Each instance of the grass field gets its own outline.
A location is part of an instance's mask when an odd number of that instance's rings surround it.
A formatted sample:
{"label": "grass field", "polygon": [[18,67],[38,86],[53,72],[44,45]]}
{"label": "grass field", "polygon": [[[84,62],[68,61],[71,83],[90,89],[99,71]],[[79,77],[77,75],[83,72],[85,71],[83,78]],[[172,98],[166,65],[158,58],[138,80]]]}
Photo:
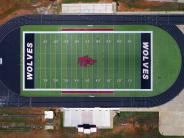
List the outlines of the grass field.
{"label": "grass field", "polygon": [[[147,97],[157,95],[163,92],[169,88],[175,81],[179,73],[181,65],[181,57],[179,48],[175,40],[166,32],[159,28],[153,26],[145,25],[126,25],[118,26],[120,25],[114,26],[79,26],[81,25],[73,26],[54,26],[27,26],[21,27],[22,31],[56,31],[60,30],[64,28],[112,28],[116,31],[153,31],[153,66],[153,92],[141,91],[130,91],[132,92],[124,91],[117,91],[112,94],[75,94],[67,95],[63,94],[59,91],[48,92],[44,91],[37,91],[33,92],[29,91],[23,91],[20,93],[24,96],[84,96],[117,96],[135,96],[133,97],[145,96]],[[43,58],[45,54],[40,58],[44,60],[37,60],[38,64],[41,61],[42,66],[44,66],[44,62],[48,62],[46,63],[51,65],[48,66],[54,66],[56,70],[56,68],[66,63],[62,61],[62,57],[65,58],[70,58],[68,53],[66,47],[62,46],[58,47],[60,49],[56,49],[54,45],[57,45],[57,39],[52,45],[54,49],[46,49],[51,53],[56,52],[61,53],[58,51],[64,50],[67,54],[62,56],[61,58],[57,58],[57,56],[61,56],[61,54],[56,54],[55,56],[51,56],[46,60]],[[43,80],[40,84],[40,79],[38,79],[38,87],[46,87],[50,88],[54,85],[54,87],[68,87],[68,85],[79,87],[78,86],[84,87],[84,88],[97,86],[99,88],[103,88],[103,82],[92,85],[93,84],[87,84],[84,80],[79,83],[79,85],[76,84],[75,81],[70,84],[66,83],[62,85],[53,83],[48,85],[49,86],[44,86],[45,84]],[[82,68],[80,71],[81,75],[74,71],[70,77],[75,75],[74,80],[78,76],[89,76],[93,77],[93,75],[99,75],[96,73],[92,74],[88,74],[89,69],[94,71],[98,70],[100,75],[104,76],[104,65],[97,62],[96,66],[95,64],[88,68]],[[99,56],[101,52],[102,49],[96,46],[98,50],[95,53],[95,49],[91,50],[91,46],[88,46],[88,48],[83,49],[84,45],[80,48],[84,50],[79,50],[76,54],[75,51],[77,51],[76,46],[72,47],[71,53],[73,58],[77,58],[82,52],[94,58],[94,57],[100,60],[101,56]],[[59,69],[60,73],[56,72],[56,74],[50,72],[52,71],[51,68],[49,72],[48,68],[47,71],[43,71],[41,76],[44,76],[45,72],[47,76],[52,78],[53,79],[61,73],[67,76],[66,69],[60,70]],[[43,36],[37,35],[38,42],[40,37],[47,37],[47,41],[50,42],[50,37],[60,37],[57,35],[53,36],[49,36],[49,34]],[[75,59],[70,61],[76,62],[70,64],[67,70],[74,66],[78,66]],[[131,40],[138,39],[138,34],[132,37],[127,34],[123,37],[131,37]],[[135,85],[131,84],[130,88],[136,88],[140,85],[137,84]],[[77,42],[72,41],[72,45],[82,45]],[[109,88],[113,88],[113,83],[107,84]],[[120,49],[116,50],[120,53],[121,50],[126,47],[121,47]],[[111,51],[115,51],[114,46],[111,46]],[[56,59],[55,62],[51,62],[48,60],[52,59]],[[131,50],[137,50],[127,47],[128,51]],[[108,46],[103,43],[100,47]],[[100,64],[101,68],[95,68],[99,64]],[[125,76],[132,76],[134,77],[133,73]],[[114,86],[117,88],[121,86],[115,84]],[[121,62],[119,66],[123,66],[123,62]],[[113,63],[109,61],[112,66],[114,69]],[[111,56],[114,58],[113,53],[112,55],[108,55],[108,57]],[[127,69],[130,73],[128,65],[127,64]],[[49,74],[55,74],[51,77]],[[132,41],[136,45],[136,41]],[[131,62],[135,60],[131,58]],[[62,64],[58,64],[58,62],[62,62]],[[72,36],[73,38],[78,36]],[[82,36],[81,38],[76,40],[81,40]],[[101,41],[104,38],[100,38]],[[132,78],[132,82],[135,80]],[[121,40],[126,43],[123,39]],[[121,54],[116,55],[121,56]],[[124,75],[122,79],[124,80]],[[135,82],[140,82],[139,80]],[[50,55],[52,54],[46,53]],[[136,64],[132,64],[136,66]],[[40,72],[38,76],[41,74]]]}
{"label": "grass field", "polygon": [[[54,89],[69,88],[84,88],[93,89],[97,88],[99,89],[103,88],[108,89],[140,89],[140,77],[141,75],[140,70],[141,66],[140,59],[141,58],[140,33],[104,33],[106,32],[101,33],[93,32],[86,33],[84,32],[80,33],[76,33],[66,32],[62,34],[54,33],[40,33],[38,32],[35,36],[35,78],[35,88],[50,88]],[[86,67],[82,67],[77,63],[78,58],[86,55],[98,61],[94,64]]]}

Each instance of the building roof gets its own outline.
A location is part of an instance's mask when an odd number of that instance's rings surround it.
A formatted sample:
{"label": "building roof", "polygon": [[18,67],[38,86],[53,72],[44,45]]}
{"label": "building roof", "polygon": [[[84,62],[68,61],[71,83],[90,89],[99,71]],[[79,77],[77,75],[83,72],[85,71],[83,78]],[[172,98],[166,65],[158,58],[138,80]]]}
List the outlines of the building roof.
{"label": "building roof", "polygon": [[111,115],[111,110],[113,109],[105,108],[65,108],[64,111],[64,126],[67,127],[77,127],[83,124],[97,125],[95,126],[98,128],[112,128],[112,122],[111,122],[113,119]]}
{"label": "building roof", "polygon": [[54,112],[52,111],[44,111],[44,118],[47,119],[53,119],[54,117]]}
{"label": "building roof", "polygon": [[116,3],[75,3],[71,4],[62,4],[62,13],[76,13],[74,14],[81,13],[92,13],[90,14],[99,13],[115,13],[116,11]]}

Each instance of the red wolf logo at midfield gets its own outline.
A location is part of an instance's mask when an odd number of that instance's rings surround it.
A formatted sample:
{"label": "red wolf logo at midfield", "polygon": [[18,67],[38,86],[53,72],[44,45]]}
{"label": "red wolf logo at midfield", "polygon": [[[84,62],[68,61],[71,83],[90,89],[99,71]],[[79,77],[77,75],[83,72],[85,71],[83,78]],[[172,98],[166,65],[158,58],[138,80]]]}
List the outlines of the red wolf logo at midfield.
{"label": "red wolf logo at midfield", "polygon": [[96,60],[93,59],[87,56],[81,56],[83,57],[79,57],[78,60],[78,65],[79,63],[81,67],[87,67],[88,65],[92,65],[97,62],[96,61]]}

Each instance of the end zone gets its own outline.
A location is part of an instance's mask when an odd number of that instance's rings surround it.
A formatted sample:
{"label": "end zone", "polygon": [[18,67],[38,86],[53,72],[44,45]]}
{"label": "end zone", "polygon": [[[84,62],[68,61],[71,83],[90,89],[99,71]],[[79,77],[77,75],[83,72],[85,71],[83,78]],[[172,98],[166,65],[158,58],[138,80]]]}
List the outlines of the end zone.
{"label": "end zone", "polygon": [[32,33],[28,33],[30,34],[24,34],[24,36],[25,42],[23,51],[25,51],[24,59],[23,63],[24,61],[24,72],[23,76],[25,76],[24,79],[25,85],[24,83],[24,88],[34,89],[34,43],[35,45],[34,40],[34,34]]}

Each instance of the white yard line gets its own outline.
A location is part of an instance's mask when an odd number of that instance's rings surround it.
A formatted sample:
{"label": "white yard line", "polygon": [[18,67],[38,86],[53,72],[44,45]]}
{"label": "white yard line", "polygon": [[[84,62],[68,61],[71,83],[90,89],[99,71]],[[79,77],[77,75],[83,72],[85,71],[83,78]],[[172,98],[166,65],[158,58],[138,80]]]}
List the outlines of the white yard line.
{"label": "white yard line", "polygon": [[[76,47],[75,50],[76,48],[75,52],[77,59],[78,57],[77,49],[78,47],[78,43],[76,43]],[[76,65],[76,70],[75,68],[76,72],[76,77],[74,78],[78,79],[78,74],[77,69],[78,63]],[[76,81],[76,87],[78,87],[78,83]],[[77,39],[77,34],[76,36],[76,41]],[[78,58],[77,61],[78,62]]]}
{"label": "white yard line", "polygon": [[[93,76],[94,70],[93,72],[94,67],[92,65],[92,88],[94,85],[93,78],[94,80]],[[95,43],[93,41],[94,41],[93,37],[93,33],[92,35],[92,46],[94,49],[93,45]],[[94,51],[93,53],[94,50],[92,48],[92,58],[94,55]]]}
{"label": "white yard line", "polygon": [[[108,78],[107,78],[108,80],[110,75],[109,74],[109,33],[108,35],[108,46],[107,44],[108,57],[107,56],[108,60]],[[109,87],[109,83],[107,81],[108,85],[108,89]]]}
{"label": "white yard line", "polygon": [[[41,52],[41,35],[39,35],[39,52]],[[41,76],[41,72],[39,70],[40,82],[39,80],[40,84],[40,88],[42,88],[41,85],[42,87],[41,83],[42,79]],[[39,65],[41,69],[41,56],[39,56],[40,58],[39,57],[40,62]]]}
{"label": "white yard line", "polygon": [[115,70],[114,63],[114,33],[113,35],[112,39],[113,38],[112,42],[113,42],[112,48],[113,58],[112,56],[113,62],[113,67],[112,65],[113,69],[112,74],[113,88],[114,88],[114,80],[115,82],[114,78],[115,80],[114,73],[114,68]]}
{"label": "white yard line", "polygon": [[125,80],[126,78],[125,65],[126,64],[125,61],[126,63],[125,56],[126,51],[125,53],[126,47],[125,42],[126,40],[125,39],[126,35],[124,33],[123,38],[123,44],[124,42],[123,51],[123,59],[124,63],[123,61],[124,66],[123,73],[124,74],[123,77],[124,86],[126,87],[125,82],[127,81]]}
{"label": "white yard line", "polygon": [[[56,74],[57,70],[56,69],[57,64],[56,61],[57,59],[56,54],[55,55],[54,58],[55,56],[54,64],[55,62],[55,70],[54,75],[55,73],[54,79],[55,89],[57,87]],[[56,49],[57,43],[58,40],[56,38],[56,34],[53,36],[55,36],[55,40],[53,40],[57,42],[55,42],[54,52],[55,54],[56,53]]]}
{"label": "white yard line", "polygon": [[[124,69],[121,69],[120,67],[122,63],[119,62],[119,71],[118,75],[119,73],[118,78],[119,79],[121,79],[121,83],[120,84],[122,88],[123,86],[123,84],[122,84],[124,80],[122,75],[121,74],[121,70],[123,72]],[[121,41],[120,45],[118,46],[120,47],[124,47],[123,42],[124,41],[122,35],[119,35],[119,37]],[[125,48],[119,48],[119,57],[118,55],[119,59],[121,59],[123,51],[120,50]],[[124,62],[123,60],[122,62]],[[119,78],[119,77],[120,77],[121,78]]]}
{"label": "white yard line", "polygon": [[[66,79],[68,79],[67,73],[68,67],[67,68],[68,64],[67,60],[68,62],[67,57],[66,55]],[[67,51],[68,53],[68,45],[66,44],[67,45],[66,48],[66,52],[68,55]],[[64,40],[68,40],[67,35],[66,33],[66,39]],[[66,88],[67,86],[68,84],[66,84]],[[68,83],[68,81],[66,82],[67,83]],[[70,81],[72,80],[68,80]]]}
{"label": "white yard line", "polygon": [[[45,69],[44,71],[44,75],[45,77],[43,78],[47,79],[47,74]],[[45,63],[45,68],[46,66],[46,59],[47,55],[45,54],[45,58],[44,57],[45,61],[44,59]],[[45,53],[46,53],[46,48],[47,50],[46,46],[47,48],[47,42],[44,47],[46,47],[44,49]],[[45,89],[47,87],[46,83],[48,82],[45,82]],[[45,41],[46,39],[46,35],[44,35],[45,37]]]}
{"label": "white yard line", "polygon": [[[98,47],[99,47],[100,39],[98,39],[98,36],[97,38],[97,42],[98,41],[99,41],[99,42],[98,42],[97,43],[96,52],[96,59],[100,59],[98,57]],[[97,78],[95,79],[99,79],[98,68],[97,66],[96,72]],[[99,82],[95,82],[97,83],[96,86],[99,87]]]}
{"label": "white yard line", "polygon": [[[87,78],[88,76],[87,80],[88,79],[90,78],[89,73],[89,68],[87,68],[87,75],[88,73]],[[89,56],[89,42],[87,45],[87,52]],[[87,40],[89,40],[89,38],[88,34],[86,34],[87,36]],[[91,82],[88,82],[88,86],[89,88],[89,83]]]}
{"label": "white yard line", "polygon": [[[82,57],[83,55],[83,34],[81,34],[81,39],[82,51]],[[82,70],[82,79],[81,77],[82,81],[81,79],[81,85],[83,89],[83,68]]]}
{"label": "white yard line", "polygon": [[[60,63],[61,69],[63,68],[62,65],[62,52],[61,54],[62,50],[62,46],[63,48],[62,43],[62,36],[60,34],[59,38],[60,42],[60,54],[61,52],[60,57]],[[63,71],[62,73],[62,70],[59,71],[61,71],[60,74],[60,78],[61,88],[63,86],[62,75]]]}
{"label": "white yard line", "polygon": [[[70,71],[72,67],[72,55],[73,57],[72,52],[72,42],[71,41],[73,41],[72,36],[71,34],[69,37],[70,38],[66,40],[70,41],[68,43],[70,44],[70,50],[71,54],[70,61]],[[73,75],[71,70],[70,74],[71,72],[70,77],[71,77],[70,80],[71,78],[70,82],[71,81],[70,85],[72,86],[73,80],[73,76],[71,75]]]}
{"label": "white yard line", "polygon": [[[130,70],[131,61],[130,60],[131,56],[131,52],[130,47],[131,46],[129,42],[128,43],[128,51],[129,55],[128,55],[129,57],[128,64],[129,62],[128,66],[128,70],[129,68]],[[131,84],[129,80],[130,80],[131,74],[131,72],[129,69],[128,73],[128,84],[130,89]],[[132,35],[128,34],[128,41],[131,40],[131,36]]]}
{"label": "white yard line", "polygon": [[[106,57],[104,55],[105,54],[105,51],[104,50],[105,49],[105,38],[103,33],[103,48],[104,48],[103,50],[103,57]],[[103,63],[103,81],[105,81],[105,72],[104,72],[104,68],[105,68],[104,63]],[[103,88],[104,88],[104,83],[103,83]],[[104,62],[104,61],[103,61]]]}
{"label": "white yard line", "polygon": [[[50,45],[49,46],[50,48],[49,53],[53,53],[51,51],[51,42],[52,38],[51,40],[51,34],[49,35],[50,41]],[[51,85],[52,75],[52,71],[50,71],[50,87],[51,89]],[[51,57],[53,56],[50,56],[50,65],[52,64],[52,60]]]}
{"label": "white yard line", "polygon": [[134,85],[134,89],[136,86],[135,85],[136,71],[136,64],[135,59],[136,61],[136,54],[135,45],[136,41],[135,43],[136,38],[135,40],[135,33],[134,35],[134,42],[133,46],[134,50],[134,61],[133,59],[134,63],[134,76],[133,74],[134,78],[133,81]]}

